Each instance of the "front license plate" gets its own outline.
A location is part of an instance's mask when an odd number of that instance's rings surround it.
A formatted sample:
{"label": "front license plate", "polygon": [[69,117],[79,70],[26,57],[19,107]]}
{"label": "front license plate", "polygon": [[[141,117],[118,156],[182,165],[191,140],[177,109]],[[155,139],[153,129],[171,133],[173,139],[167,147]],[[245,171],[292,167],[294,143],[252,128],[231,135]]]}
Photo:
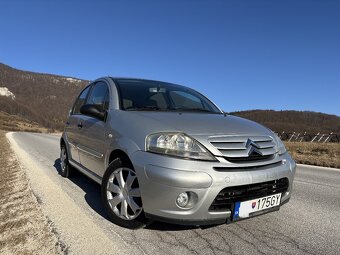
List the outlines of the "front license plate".
{"label": "front license plate", "polygon": [[281,197],[281,193],[277,194],[276,194],[250,200],[241,202],[237,202],[235,203],[233,219],[236,220],[250,217],[254,215],[258,212],[264,211],[267,209],[279,206],[280,205]]}

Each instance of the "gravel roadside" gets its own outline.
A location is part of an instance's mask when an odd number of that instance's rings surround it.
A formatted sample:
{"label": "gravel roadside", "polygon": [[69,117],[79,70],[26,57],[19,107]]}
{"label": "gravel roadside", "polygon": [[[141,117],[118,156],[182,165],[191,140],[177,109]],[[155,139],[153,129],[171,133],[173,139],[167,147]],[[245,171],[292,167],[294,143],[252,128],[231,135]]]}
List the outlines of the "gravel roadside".
{"label": "gravel roadside", "polygon": [[25,173],[20,167],[14,153],[11,149],[9,144],[5,136],[5,132],[0,130],[0,195],[0,254],[60,254],[64,253],[63,246],[54,233],[52,224],[44,215],[39,204],[39,198],[34,195],[31,189]]}

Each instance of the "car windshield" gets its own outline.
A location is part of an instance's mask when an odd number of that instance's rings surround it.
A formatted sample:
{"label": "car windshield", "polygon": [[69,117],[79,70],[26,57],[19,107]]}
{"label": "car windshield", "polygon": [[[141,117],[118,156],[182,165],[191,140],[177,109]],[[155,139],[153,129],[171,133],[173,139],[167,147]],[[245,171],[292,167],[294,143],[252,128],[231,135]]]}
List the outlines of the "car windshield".
{"label": "car windshield", "polygon": [[199,93],[186,87],[163,82],[143,80],[123,79],[116,79],[115,81],[118,85],[120,96],[120,101],[122,110],[131,111],[164,111],[193,112],[210,113],[221,114],[221,111],[208,99]]}

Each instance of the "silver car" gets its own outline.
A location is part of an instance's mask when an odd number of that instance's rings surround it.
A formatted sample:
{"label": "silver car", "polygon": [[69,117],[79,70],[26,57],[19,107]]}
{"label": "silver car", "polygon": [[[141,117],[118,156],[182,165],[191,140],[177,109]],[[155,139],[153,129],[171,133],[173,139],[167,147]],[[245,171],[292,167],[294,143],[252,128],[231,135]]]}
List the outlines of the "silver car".
{"label": "silver car", "polygon": [[193,89],[178,85],[150,80],[105,77],[98,79],[86,87],[80,94],[70,111],[60,143],[61,151],[61,176],[70,177],[77,169],[101,185],[102,202],[110,220],[121,226],[134,229],[141,227],[150,220],[156,220],[180,224],[196,225],[229,223],[250,217],[277,210],[290,199],[296,164],[286,150],[281,140],[270,130],[254,122],[226,114],[207,98]]}

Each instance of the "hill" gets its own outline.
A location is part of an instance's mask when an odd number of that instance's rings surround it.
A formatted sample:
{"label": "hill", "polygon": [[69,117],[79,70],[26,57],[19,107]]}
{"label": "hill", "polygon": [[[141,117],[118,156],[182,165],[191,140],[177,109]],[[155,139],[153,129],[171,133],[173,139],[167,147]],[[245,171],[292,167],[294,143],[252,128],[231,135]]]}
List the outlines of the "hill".
{"label": "hill", "polygon": [[[35,129],[38,125],[45,128],[58,130],[62,129],[68,112],[77,95],[80,91],[90,81],[56,75],[31,72],[19,70],[0,63],[0,109],[2,112],[0,120],[0,127],[8,127],[9,130],[11,126],[21,127],[18,123],[22,122],[25,129],[31,125]],[[289,111],[257,110],[250,110],[230,113],[235,115],[256,121],[278,132],[300,132],[315,133],[319,132],[326,133],[332,132],[340,134],[340,117],[323,113],[311,112]]]}
{"label": "hill", "polygon": [[287,133],[296,132],[319,133],[340,133],[340,117],[335,115],[331,115],[323,113],[306,111],[285,111],[263,110],[250,110],[248,111],[243,111],[230,113],[230,114],[238,116],[252,120],[260,123],[264,125],[277,132],[285,131]]}
{"label": "hill", "polygon": [[0,63],[0,110],[12,115],[16,115],[29,121],[35,122],[46,128],[53,129],[62,129],[65,119],[73,101],[80,91],[89,81],[56,75],[37,73],[19,70]]}

